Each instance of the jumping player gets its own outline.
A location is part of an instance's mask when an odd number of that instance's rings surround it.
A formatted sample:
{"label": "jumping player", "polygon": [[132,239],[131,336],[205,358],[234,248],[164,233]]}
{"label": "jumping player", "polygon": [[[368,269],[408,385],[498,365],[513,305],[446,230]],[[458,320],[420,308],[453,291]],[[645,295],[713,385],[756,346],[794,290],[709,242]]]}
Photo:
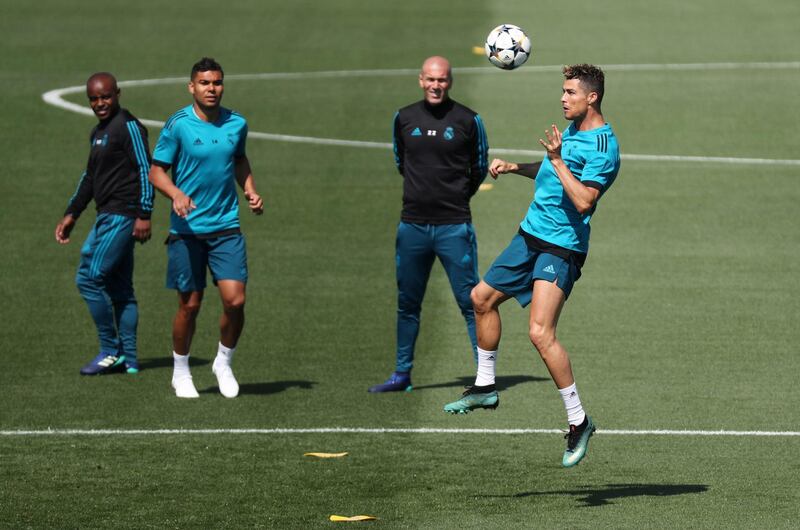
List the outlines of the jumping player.
{"label": "jumping player", "polygon": [[589,438],[596,429],[592,419],[584,412],[576,386],[568,354],[556,337],[556,328],[562,308],[581,272],[589,249],[590,221],[598,201],[614,182],[620,167],[619,149],[615,135],[604,119],[601,108],[604,91],[604,75],[601,69],[592,65],[581,64],[565,67],[561,101],[564,117],[573,122],[563,133],[554,125],[545,133],[547,140],[539,140],[548,153],[541,163],[517,164],[495,158],[489,166],[493,177],[510,172],[535,179],[535,195],[518,233],[495,261],[483,279],[471,293],[476,315],[479,360],[475,384],[464,392],[462,398],[443,407],[447,413],[465,413],[478,408],[496,408],[500,400],[495,388],[495,364],[501,333],[499,306],[513,296],[524,307],[530,304],[529,337],[544,362],[564,402],[568,420],[567,447],[561,463],[567,468],[576,465],[587,452]]}

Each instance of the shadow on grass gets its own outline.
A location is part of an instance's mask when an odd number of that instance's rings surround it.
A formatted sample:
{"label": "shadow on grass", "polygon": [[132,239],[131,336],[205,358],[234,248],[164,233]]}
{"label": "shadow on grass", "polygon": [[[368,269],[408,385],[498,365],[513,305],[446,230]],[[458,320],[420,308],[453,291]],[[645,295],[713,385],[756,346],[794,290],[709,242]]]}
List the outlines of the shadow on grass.
{"label": "shadow on grass", "polygon": [[[139,361],[139,371],[168,368],[173,368],[174,363],[172,357],[161,357],[157,358],[145,359]],[[122,364],[114,367],[109,370],[96,375],[94,376],[123,375],[127,375],[125,366]],[[196,358],[192,357],[190,360],[190,366],[193,367],[206,365],[210,364],[210,360]]]}
{"label": "shadow on grass", "polygon": [[[146,370],[168,368],[173,368],[174,363],[171,356],[165,356],[163,357],[139,360],[139,366],[140,370]],[[211,361],[206,359],[198,358],[191,356],[190,359],[190,367],[208,365]]]}
{"label": "shadow on grass", "polygon": [[[307,390],[313,389],[313,385],[317,384],[316,382],[303,380],[289,380],[285,381],[278,381],[262,383],[248,383],[240,384],[240,390],[239,395],[266,395],[279,393],[287,390],[291,388],[297,388]],[[202,394],[219,392],[217,385],[197,391]]]}
{"label": "shadow on grass", "polygon": [[533,491],[507,495],[496,495],[482,496],[488,498],[524,498],[540,496],[575,496],[582,507],[593,507],[614,504],[612,500],[633,497],[646,496],[661,497],[705,492],[710,488],[706,485],[676,484],[608,484],[601,486],[585,486],[570,490],[543,491],[539,492]]}
{"label": "shadow on grass", "polygon": [[[529,382],[550,381],[550,378],[525,375],[511,375],[507,376],[497,376],[495,385],[498,391],[506,390],[516,385]],[[474,384],[475,376],[470,376],[460,377],[453,381],[419,386],[414,386],[414,390],[444,388],[450,388],[454,387],[461,388]]]}

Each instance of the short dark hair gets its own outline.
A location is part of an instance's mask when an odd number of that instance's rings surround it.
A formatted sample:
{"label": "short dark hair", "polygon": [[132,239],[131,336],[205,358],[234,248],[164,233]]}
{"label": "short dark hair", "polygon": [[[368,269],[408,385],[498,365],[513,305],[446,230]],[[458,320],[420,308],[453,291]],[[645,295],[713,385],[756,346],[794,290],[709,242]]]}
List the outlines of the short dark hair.
{"label": "short dark hair", "polygon": [[598,94],[597,104],[599,105],[602,101],[604,93],[604,73],[599,67],[589,64],[564,65],[563,73],[566,80],[574,79],[578,79],[584,89]]}
{"label": "short dark hair", "polygon": [[193,79],[198,72],[215,71],[219,71],[224,79],[224,73],[222,68],[220,64],[216,62],[213,58],[203,57],[198,62],[193,65],[190,76],[190,79]]}

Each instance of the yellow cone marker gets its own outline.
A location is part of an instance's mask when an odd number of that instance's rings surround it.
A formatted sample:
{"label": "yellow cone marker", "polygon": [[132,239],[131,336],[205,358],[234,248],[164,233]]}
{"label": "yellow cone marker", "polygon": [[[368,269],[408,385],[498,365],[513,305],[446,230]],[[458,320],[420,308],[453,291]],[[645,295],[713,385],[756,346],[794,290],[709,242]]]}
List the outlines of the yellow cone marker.
{"label": "yellow cone marker", "polygon": [[377,517],[372,516],[368,515],[342,516],[338,515],[331,515],[329,519],[333,522],[351,522],[370,521],[377,520]]}
{"label": "yellow cone marker", "polygon": [[494,185],[491,183],[483,183],[479,185],[479,190],[482,191],[487,191],[493,189]]}
{"label": "yellow cone marker", "polygon": [[303,454],[305,456],[321,458],[340,458],[348,455],[348,452],[333,453],[313,452],[308,452]]}
{"label": "yellow cone marker", "polygon": [[472,49],[473,54],[478,55],[484,55],[485,51],[484,47],[482,46],[474,46]]}

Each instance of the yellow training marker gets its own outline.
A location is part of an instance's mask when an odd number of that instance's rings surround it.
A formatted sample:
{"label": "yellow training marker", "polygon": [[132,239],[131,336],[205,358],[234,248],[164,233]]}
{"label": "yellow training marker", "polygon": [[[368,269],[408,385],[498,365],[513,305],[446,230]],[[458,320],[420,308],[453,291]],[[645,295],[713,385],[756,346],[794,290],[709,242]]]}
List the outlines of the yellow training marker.
{"label": "yellow training marker", "polygon": [[348,455],[348,452],[333,453],[313,452],[304,453],[304,456],[314,457],[321,458],[340,458]]}
{"label": "yellow training marker", "polygon": [[491,183],[481,183],[479,187],[479,191],[488,191],[492,189],[493,189],[494,185]]}
{"label": "yellow training marker", "polygon": [[361,515],[349,516],[331,515],[329,519],[333,522],[351,522],[370,521],[377,520],[377,517],[372,516],[368,515]]}
{"label": "yellow training marker", "polygon": [[478,55],[484,55],[485,51],[484,47],[482,46],[474,46],[472,49],[473,54]]}

